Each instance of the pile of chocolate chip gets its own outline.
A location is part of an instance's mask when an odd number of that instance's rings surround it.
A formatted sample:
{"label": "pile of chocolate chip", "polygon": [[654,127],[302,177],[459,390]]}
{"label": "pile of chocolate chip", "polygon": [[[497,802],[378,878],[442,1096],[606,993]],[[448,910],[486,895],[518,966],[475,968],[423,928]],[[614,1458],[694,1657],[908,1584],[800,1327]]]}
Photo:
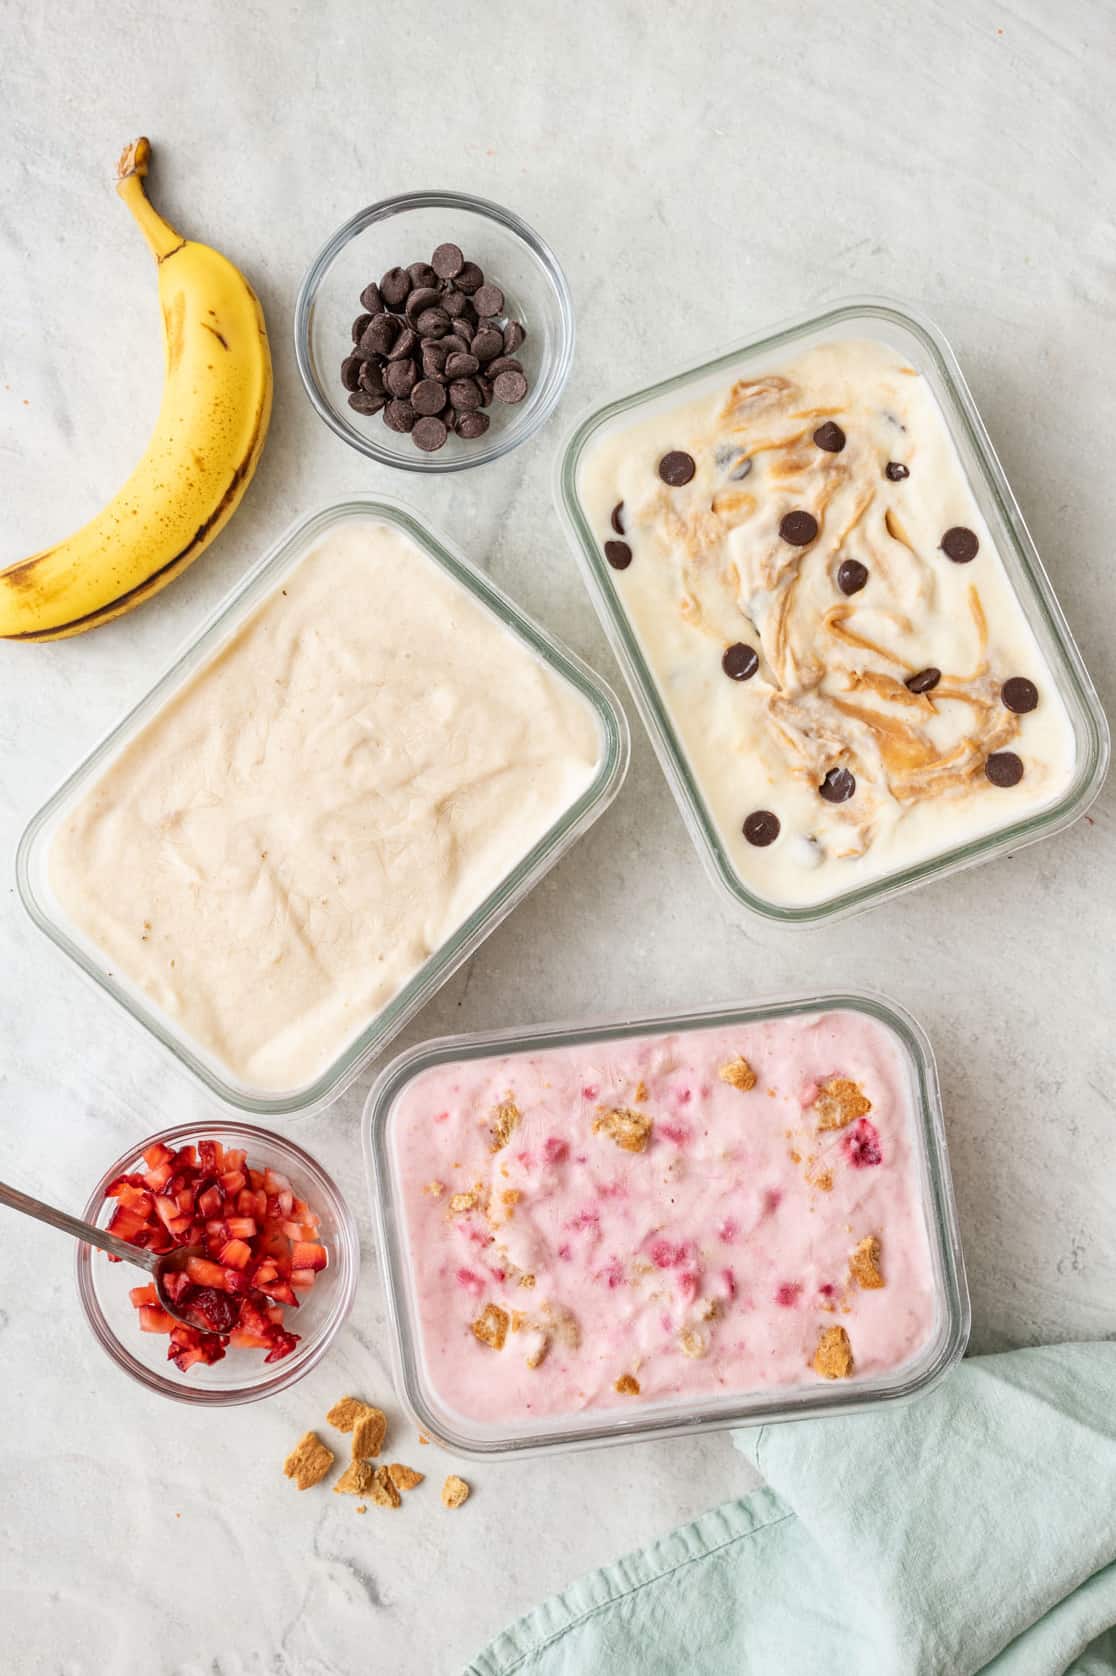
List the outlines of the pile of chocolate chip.
{"label": "pile of chocolate chip", "polygon": [[368,416],[382,411],[388,429],[410,435],[415,446],[427,453],[441,449],[451,431],[468,442],[484,436],[491,420],[485,410],[494,401],[517,405],[528,393],[528,380],[515,353],[527,337],[523,324],[506,316],[504,292],[452,243],[439,244],[430,261],[392,268],[360,294],[363,311],[352,324],[353,351],[341,364],[341,379],[353,410]]}

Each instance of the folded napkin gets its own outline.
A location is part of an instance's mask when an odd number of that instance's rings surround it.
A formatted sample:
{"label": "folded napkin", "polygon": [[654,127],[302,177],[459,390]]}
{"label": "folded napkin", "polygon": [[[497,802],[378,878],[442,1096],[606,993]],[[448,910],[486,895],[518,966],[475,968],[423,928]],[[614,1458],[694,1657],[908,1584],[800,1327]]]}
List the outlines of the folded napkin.
{"label": "folded napkin", "polygon": [[471,1676],[836,1676],[1108,1676],[1116,1667],[1116,1342],[1029,1349],[967,1361],[924,1399],[868,1414],[813,1420],[736,1433],[736,1445],[756,1463],[769,1487],[723,1505],[648,1548],[578,1581],[500,1634],[467,1668]]}

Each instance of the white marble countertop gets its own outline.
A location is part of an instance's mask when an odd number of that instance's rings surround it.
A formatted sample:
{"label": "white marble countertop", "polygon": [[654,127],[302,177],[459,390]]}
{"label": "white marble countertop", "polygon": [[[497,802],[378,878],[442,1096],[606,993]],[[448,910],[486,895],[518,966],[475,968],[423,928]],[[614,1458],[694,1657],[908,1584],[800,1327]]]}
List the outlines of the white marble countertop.
{"label": "white marble countertop", "polygon": [[[560,7],[492,0],[444,11],[329,1],[236,7],[210,0],[179,8],[73,0],[63,15],[10,0],[0,174],[0,563],[66,534],[115,489],[142,446],[160,397],[161,339],[150,258],[110,185],[117,151],[140,131],[156,141],[160,206],[244,267],[261,293],[276,350],[276,415],[258,477],[229,531],[171,590],[120,623],[58,646],[0,649],[0,1051],[2,1177],[77,1207],[109,1158],[154,1127],[207,1111],[150,1041],[77,978],[23,917],[11,880],[16,838],[31,813],[294,514],[354,487],[400,488],[325,432],[302,394],[290,349],[292,302],[304,267],[328,232],[364,202],[409,187],[444,184],[507,202],[543,231],[566,265],[579,314],[579,356],[562,412],[533,444],[481,472],[405,487],[500,583],[610,677],[617,678],[549,497],[552,456],[564,425],[593,399],[840,292],[886,292],[920,300],[951,336],[1103,697],[1116,681],[1113,479],[1116,259],[1108,99],[1116,58],[1111,12],[1087,1],[847,0]],[[358,1306],[324,1367],[277,1401],[206,1415],[148,1396],[110,1366],[82,1324],[67,1241],[0,1211],[0,1567],[5,1671],[130,1676],[343,1676],[367,1670],[422,1676],[454,1672],[491,1631],[550,1591],[750,1483],[724,1436],[474,1470],[475,1499],[452,1518],[420,1491],[400,1515],[355,1518],[348,1499],[295,1494],[278,1469],[289,1445],[345,1389],[390,1402],[383,1299],[371,1249],[356,1120],[371,1071],[331,1110],[296,1131],[348,1187],[367,1242]],[[630,1007],[656,1009],[850,981],[890,991],[923,1019],[939,1054],[979,1349],[1116,1332],[1116,1178],[1113,1168],[1116,873],[1111,792],[1068,834],[822,933],[728,927],[637,723],[632,773],[614,808],[414,1023],[406,1037]]]}

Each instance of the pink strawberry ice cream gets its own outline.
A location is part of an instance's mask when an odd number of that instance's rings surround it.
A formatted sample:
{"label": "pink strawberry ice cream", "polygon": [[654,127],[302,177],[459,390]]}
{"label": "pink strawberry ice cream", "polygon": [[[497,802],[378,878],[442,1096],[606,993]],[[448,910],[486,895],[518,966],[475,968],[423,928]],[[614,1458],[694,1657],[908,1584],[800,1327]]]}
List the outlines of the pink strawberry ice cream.
{"label": "pink strawberry ice cream", "polygon": [[469,1419],[498,1422],[764,1392],[881,1375],[914,1358],[935,1334],[937,1310],[909,1073],[902,1049],[890,1029],[858,1010],[833,1011],[448,1063],[426,1070],[403,1088],[391,1115],[390,1142],[412,1271],[421,1352],[432,1392],[447,1408]]}

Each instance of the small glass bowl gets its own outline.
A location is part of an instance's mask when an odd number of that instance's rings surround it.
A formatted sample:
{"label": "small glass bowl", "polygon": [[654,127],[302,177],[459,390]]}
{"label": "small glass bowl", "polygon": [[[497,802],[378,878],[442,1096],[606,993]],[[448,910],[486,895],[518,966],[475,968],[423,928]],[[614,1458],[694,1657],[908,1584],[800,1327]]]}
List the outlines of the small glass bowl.
{"label": "small glass bowl", "polygon": [[[333,234],[310,266],[297,297],[294,326],[296,359],[306,390],[319,415],[335,433],[371,460],[414,472],[447,473],[498,459],[532,436],[550,415],[559,400],[571,369],[574,345],[574,318],[568,283],[554,255],[545,242],[515,214],[491,202],[456,192],[418,191],[383,200],[360,211]],[[380,413],[368,417],[354,412],[340,380],[340,364],[351,349],[353,320],[362,312],[359,293],[391,267],[429,260],[436,245],[452,240],[504,291],[507,315],[525,325],[527,336],[518,354],[529,382],[528,396],[516,406],[494,402],[488,410],[491,426],[483,438],[471,443],[452,435],[436,454],[423,454],[408,436],[388,430]]]}
{"label": "small glass bowl", "polygon": [[105,1226],[116,1203],[105,1199],[105,1189],[118,1174],[142,1166],[142,1152],[159,1141],[175,1148],[207,1138],[246,1149],[250,1166],[277,1169],[288,1176],[298,1197],[303,1197],[320,1218],[320,1236],[330,1259],[297,1310],[285,1312],[285,1326],[301,1335],[297,1348],[278,1362],[267,1364],[262,1351],[228,1347],[224,1359],[211,1366],[197,1364],[184,1374],[167,1357],[168,1339],[164,1335],[142,1333],[128,1290],[145,1282],[141,1271],[127,1262],[112,1263],[105,1254],[83,1243],[77,1247],[76,1276],[83,1310],[98,1342],[115,1363],[148,1388],[176,1400],[210,1406],[224,1406],[255,1401],[292,1386],[323,1359],[348,1314],[355,1294],[360,1262],[359,1236],[353,1216],[332,1179],[304,1150],[281,1137],[250,1124],[228,1121],[218,1124],[187,1124],[163,1131],[132,1147],[111,1165],[93,1191],[83,1213],[85,1220]]}

